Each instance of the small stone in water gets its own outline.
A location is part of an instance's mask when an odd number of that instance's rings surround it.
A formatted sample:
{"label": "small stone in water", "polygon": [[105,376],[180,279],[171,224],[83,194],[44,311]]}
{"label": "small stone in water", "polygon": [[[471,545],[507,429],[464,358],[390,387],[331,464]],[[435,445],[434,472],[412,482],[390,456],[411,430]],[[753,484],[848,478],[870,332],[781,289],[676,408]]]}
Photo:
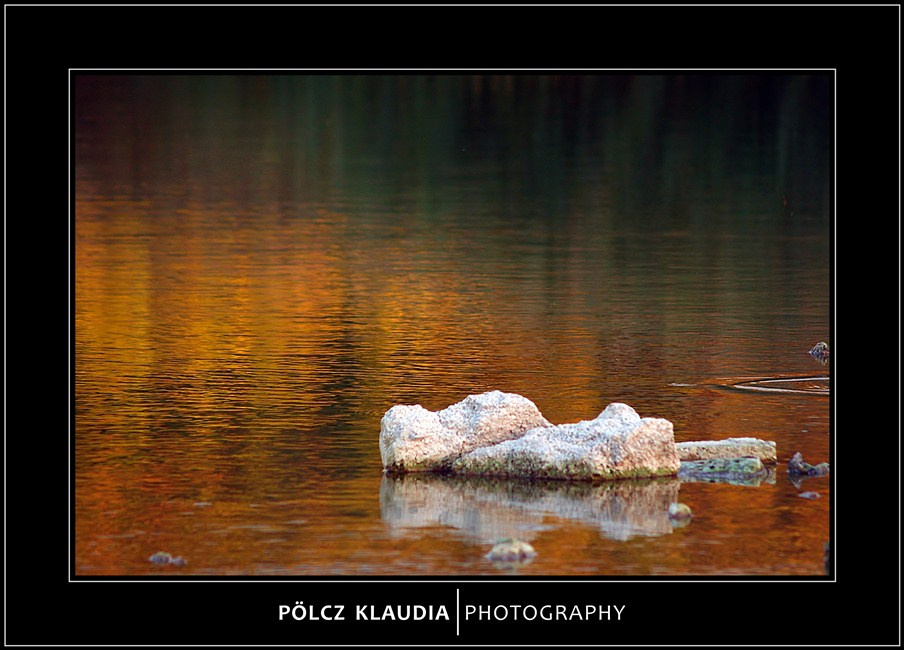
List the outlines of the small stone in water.
{"label": "small stone in water", "polygon": [[685,504],[681,503],[670,503],[668,511],[669,519],[680,520],[690,519],[693,515],[691,508]]}
{"label": "small stone in water", "polygon": [[803,492],[798,494],[798,496],[803,498],[810,499],[817,499],[821,497],[820,493],[811,491],[806,491],[808,492]]}
{"label": "small stone in water", "polygon": [[533,557],[537,554],[531,545],[526,542],[512,538],[507,538],[499,541],[486,555],[489,560],[508,562],[522,560]]}
{"label": "small stone in water", "polygon": [[804,461],[801,452],[796,452],[789,461],[788,466],[789,473],[793,475],[814,476],[824,476],[830,474],[830,468],[829,463],[824,462],[814,466]]}
{"label": "small stone in water", "polygon": [[817,360],[822,362],[823,364],[827,363],[830,357],[830,350],[828,344],[822,341],[814,346],[809,352],[812,357]]}
{"label": "small stone in water", "polygon": [[187,560],[181,556],[173,556],[167,552],[160,551],[155,553],[148,558],[150,562],[163,565],[170,564],[176,566],[183,566],[187,564]]}

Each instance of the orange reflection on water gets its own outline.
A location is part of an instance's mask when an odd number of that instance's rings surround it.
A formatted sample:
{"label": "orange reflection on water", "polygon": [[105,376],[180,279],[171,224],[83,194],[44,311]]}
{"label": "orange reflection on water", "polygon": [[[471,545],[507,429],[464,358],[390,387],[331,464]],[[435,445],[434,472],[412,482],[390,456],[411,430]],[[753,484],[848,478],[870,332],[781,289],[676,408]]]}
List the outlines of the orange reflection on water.
{"label": "orange reflection on water", "polygon": [[[730,332],[707,332],[702,353],[688,349],[681,313],[664,316],[630,303],[599,314],[599,323],[582,316],[563,322],[535,298],[546,290],[527,275],[513,280],[487,259],[474,264],[483,275],[461,272],[470,240],[464,232],[442,234],[416,229],[409,238],[382,236],[357,240],[352,251],[338,244],[354,237],[347,218],[333,212],[262,233],[259,221],[237,219],[212,237],[210,214],[182,210],[177,221],[165,215],[134,217],[135,206],[86,202],[78,208],[76,256],[76,390],[77,538],[88,541],[79,554],[84,572],[149,571],[144,559],[158,549],[191,556],[186,572],[342,572],[350,557],[360,557],[360,571],[380,572],[376,554],[414,571],[421,533],[403,541],[384,537],[373,490],[380,470],[376,438],[382,413],[395,402],[420,403],[437,410],[471,393],[497,388],[527,394],[555,423],[595,417],[610,401],[628,401],[643,415],[667,417],[675,423],[677,440],[752,436],[777,440],[783,461],[801,446],[816,463],[828,457],[828,400],[810,397],[747,395],[704,386],[750,343]],[[693,525],[717,530],[704,538],[658,544],[656,555],[640,540],[619,563],[600,563],[600,533],[569,523],[549,534],[543,559],[522,570],[527,573],[718,572],[717,566],[758,573],[755,550],[774,546],[784,557],[783,571],[794,573],[820,566],[818,553],[805,561],[825,537],[829,501],[789,500],[787,490],[726,487],[706,489],[693,485],[682,488],[699,518]],[[434,571],[461,571],[461,561],[477,572],[494,571],[453,540],[434,541],[450,558],[431,557]],[[565,306],[585,301],[585,276],[565,273],[555,293]],[[694,387],[669,389],[667,379],[697,379]],[[554,550],[564,529],[573,540],[566,550]],[[321,488],[340,497],[317,498]]]}
{"label": "orange reflection on water", "polygon": [[[244,101],[245,82],[227,81],[223,96],[183,79],[178,82],[148,81],[125,100],[96,79],[79,111],[74,257],[75,378],[76,572],[109,574],[161,572],[146,559],[160,549],[188,558],[187,571],[214,573],[493,573],[482,558],[488,541],[442,523],[394,536],[380,510],[379,418],[395,403],[419,403],[435,411],[486,389],[517,392],[533,400],[549,420],[559,423],[594,418],[612,401],[626,401],[642,415],[672,419],[678,441],[750,435],[777,441],[781,463],[798,450],[813,464],[829,459],[829,401],[825,397],[745,394],[711,387],[732,378],[813,373],[807,350],[826,334],[828,306],[825,224],[817,215],[791,222],[763,206],[761,168],[689,173],[681,161],[697,159],[692,124],[682,123],[674,140],[660,141],[631,115],[617,116],[609,134],[638,133],[665,152],[655,190],[626,137],[604,138],[563,158],[565,131],[543,125],[549,143],[532,142],[514,162],[488,144],[457,115],[456,93],[448,104],[436,103],[420,81],[411,120],[342,106],[343,93],[368,84],[250,84],[261,105]],[[535,537],[542,554],[524,573],[820,573],[830,498],[800,500],[780,468],[775,485],[758,487],[687,485],[680,490],[698,515],[689,527],[656,538],[614,541],[586,522],[550,515]],[[721,133],[705,160],[721,160],[733,148],[729,135]],[[422,131],[429,115],[445,115],[451,121],[427,139]],[[508,92],[512,80],[473,92]],[[519,122],[499,142],[517,142]],[[298,103],[296,91],[320,100]],[[620,93],[606,96],[615,112]]]}

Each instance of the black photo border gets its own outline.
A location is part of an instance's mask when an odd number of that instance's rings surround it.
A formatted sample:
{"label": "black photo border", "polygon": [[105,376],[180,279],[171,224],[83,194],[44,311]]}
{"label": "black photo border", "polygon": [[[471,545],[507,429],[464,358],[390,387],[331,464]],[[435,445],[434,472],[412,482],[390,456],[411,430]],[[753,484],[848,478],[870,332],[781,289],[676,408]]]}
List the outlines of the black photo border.
{"label": "black photo border", "polygon": [[[834,6],[495,5],[491,6],[239,5],[6,5],[4,9],[5,202],[4,209],[4,639],[7,645],[115,646],[323,646],[560,645],[565,646],[900,645],[900,5]],[[71,330],[72,258],[69,92],[73,70],[399,70],[522,71],[589,70],[830,70],[835,79],[833,267],[832,385],[833,555],[829,579],[696,579],[504,580],[476,578],[275,579],[75,580],[71,572],[71,442],[73,335]],[[602,623],[464,622],[458,610],[464,604],[546,603],[623,605],[625,614]],[[444,606],[449,619],[400,622],[353,621],[354,604]],[[345,604],[347,621],[278,621],[279,606]]]}

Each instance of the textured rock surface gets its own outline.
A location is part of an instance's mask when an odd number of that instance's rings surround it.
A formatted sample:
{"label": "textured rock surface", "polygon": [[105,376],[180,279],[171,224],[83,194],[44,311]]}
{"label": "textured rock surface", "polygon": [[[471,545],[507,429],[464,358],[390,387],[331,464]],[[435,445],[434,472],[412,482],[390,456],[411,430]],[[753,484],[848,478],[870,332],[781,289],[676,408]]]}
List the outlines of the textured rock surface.
{"label": "textured rock surface", "polygon": [[551,426],[532,402],[521,395],[493,391],[478,395],[471,395],[460,402],[435,413],[417,405],[397,405],[388,410],[381,421],[380,450],[384,468],[399,471],[424,471],[445,469],[457,457],[472,450],[520,436],[530,428]]}
{"label": "textured rock surface", "polygon": [[459,403],[434,413],[420,406],[396,405],[385,414],[381,423],[380,450],[384,468],[393,471],[445,471],[469,475],[569,479],[618,478],[676,475],[680,464],[676,451],[672,423],[662,418],[641,418],[628,404],[612,403],[594,420],[555,426],[548,422],[531,401],[519,395],[493,391],[468,397]]}
{"label": "textured rock surface", "polygon": [[[680,484],[695,483],[716,483],[752,487],[758,487],[764,485],[776,485],[777,474],[775,465],[762,465],[764,471],[759,471],[752,473],[732,472],[714,473],[694,472],[695,465],[699,467],[709,461],[682,461],[678,476]],[[715,462],[736,463],[738,459],[719,459]],[[749,459],[755,462],[751,467],[755,467],[757,459]]]}
{"label": "textured rock surface", "polygon": [[630,478],[676,475],[680,465],[675,446],[672,422],[659,418],[641,418],[628,404],[612,403],[595,420],[531,429],[520,437],[487,447],[482,447],[463,455],[452,463],[452,470],[457,473],[496,476],[567,479]]}
{"label": "textured rock surface", "polygon": [[764,463],[777,463],[776,442],[762,440],[750,437],[742,437],[711,441],[680,442],[675,444],[681,461],[709,460],[718,458],[725,459],[743,457],[757,457]]}
{"label": "textured rock surface", "polygon": [[691,461],[681,461],[678,477],[683,480],[711,480],[731,478],[756,477],[765,476],[768,471],[760,459],[756,457],[744,457],[740,458],[715,458],[707,460]]}

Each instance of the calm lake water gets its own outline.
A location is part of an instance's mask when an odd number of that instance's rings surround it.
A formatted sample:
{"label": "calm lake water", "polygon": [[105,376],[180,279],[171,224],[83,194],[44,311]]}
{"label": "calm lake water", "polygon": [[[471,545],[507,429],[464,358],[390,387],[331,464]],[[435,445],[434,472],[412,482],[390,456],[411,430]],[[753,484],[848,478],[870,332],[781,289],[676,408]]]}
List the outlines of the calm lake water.
{"label": "calm lake water", "polygon": [[[830,460],[829,370],[806,353],[816,342],[830,339],[831,93],[828,77],[688,76],[548,77],[303,76],[78,76],[73,85],[74,191],[74,571],[76,575],[440,575],[824,575],[823,545],[830,535],[831,479],[789,480],[786,461],[798,450],[812,464]],[[627,402],[642,415],[669,418],[679,441],[751,436],[777,442],[777,471],[757,486],[668,480],[593,484],[383,476],[378,441],[382,414],[398,402],[436,410],[493,388],[526,396],[555,424],[594,418],[612,401]],[[528,566],[501,568],[483,557],[505,535],[527,539],[540,554]],[[664,512],[679,499],[696,513],[690,524],[673,529]],[[186,566],[157,566],[147,560],[157,550],[183,556]]]}

